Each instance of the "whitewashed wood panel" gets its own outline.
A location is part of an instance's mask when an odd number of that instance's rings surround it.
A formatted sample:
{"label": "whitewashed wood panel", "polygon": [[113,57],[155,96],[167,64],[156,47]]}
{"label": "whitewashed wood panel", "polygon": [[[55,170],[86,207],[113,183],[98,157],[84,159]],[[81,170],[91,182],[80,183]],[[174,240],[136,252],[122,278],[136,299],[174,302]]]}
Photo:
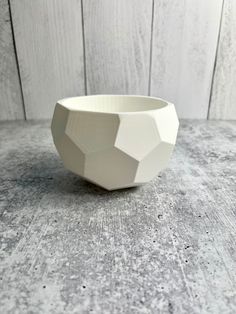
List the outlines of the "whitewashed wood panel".
{"label": "whitewashed wood panel", "polygon": [[13,22],[20,68],[27,119],[49,118],[52,116],[54,106],[57,99],[69,96],[80,95],[84,93],[84,77],[83,54],[81,3],[79,0],[39,0],[35,1],[29,0],[11,0]]}
{"label": "whitewashed wood panel", "polygon": [[151,86],[151,94],[157,96],[165,98],[175,103],[178,113],[181,118],[206,118],[207,116],[212,78],[221,16],[222,0],[189,0],[185,1],[175,0],[155,0],[154,5],[154,19],[153,40],[152,63]]}
{"label": "whitewashed wood panel", "polygon": [[151,25],[152,15],[152,0],[84,0],[83,3],[85,40],[87,84],[88,94],[97,94],[101,93],[112,94],[148,94],[148,88],[149,69],[150,55]]}
{"label": "whitewashed wood panel", "polygon": [[0,120],[7,120],[24,119],[24,115],[22,97],[19,78],[17,67],[15,52],[14,53],[13,36],[11,26],[10,14],[7,0],[0,0]]}
{"label": "whitewashed wood panel", "polygon": [[224,4],[221,29],[219,41],[219,45],[216,63],[215,73],[214,77],[211,101],[210,106],[210,119],[236,119],[236,0],[225,0]]}

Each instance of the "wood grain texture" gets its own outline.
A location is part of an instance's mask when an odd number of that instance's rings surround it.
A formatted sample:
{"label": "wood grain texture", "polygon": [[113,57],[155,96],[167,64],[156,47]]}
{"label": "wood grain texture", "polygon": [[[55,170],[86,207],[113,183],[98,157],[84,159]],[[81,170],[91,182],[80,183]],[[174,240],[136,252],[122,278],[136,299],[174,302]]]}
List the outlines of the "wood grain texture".
{"label": "wood grain texture", "polygon": [[4,145],[0,145],[0,154],[2,169],[0,180],[1,197],[0,202],[0,278],[1,282],[0,297],[1,313],[94,313],[98,314],[109,313],[119,314],[124,313],[176,313],[180,314],[219,313],[230,314],[236,312],[236,214],[236,192],[235,188],[236,176],[236,122],[222,121],[193,121],[181,121],[177,145],[168,168],[158,177],[148,184],[139,188],[108,192],[84,181],[64,169],[53,145],[48,122],[40,123],[32,122],[4,123],[0,124],[0,141],[4,138]]}
{"label": "wood grain texture", "polygon": [[148,91],[149,65],[150,57],[150,49],[152,10],[152,0],[132,0],[128,1],[124,0],[83,0],[84,25],[85,41],[87,82],[88,94],[140,94],[147,95]]}
{"label": "wood grain texture", "polygon": [[210,106],[210,119],[236,119],[236,1],[232,0],[224,0],[224,5],[223,10],[221,30],[220,34],[219,43],[218,53],[217,55],[215,72],[213,84],[212,94]]}
{"label": "wood grain texture", "polygon": [[222,0],[201,0],[197,1],[193,0],[184,1],[174,0],[155,0],[154,11],[153,46],[152,56],[151,95],[158,96],[167,99],[175,104],[179,116],[183,118],[207,118],[213,69],[214,65],[220,21],[222,5]]}
{"label": "wood grain texture", "polygon": [[24,115],[22,97],[19,78],[17,67],[16,59],[13,42],[13,36],[12,32],[9,8],[7,0],[0,0],[0,96],[0,120],[7,120],[24,119]]}
{"label": "wood grain texture", "polygon": [[81,18],[81,4],[79,0],[44,0],[35,1],[27,0],[11,0],[12,12],[17,51],[18,55],[26,110],[27,119],[31,119],[48,118],[52,116],[55,103],[58,99],[70,96],[80,95],[84,93],[84,76],[83,53],[82,27]]}

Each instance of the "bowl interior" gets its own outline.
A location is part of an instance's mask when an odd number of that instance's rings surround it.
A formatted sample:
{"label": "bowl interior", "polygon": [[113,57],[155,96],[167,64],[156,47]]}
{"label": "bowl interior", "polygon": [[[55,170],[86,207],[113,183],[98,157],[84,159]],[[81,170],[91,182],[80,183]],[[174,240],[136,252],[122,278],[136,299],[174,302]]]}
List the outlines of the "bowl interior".
{"label": "bowl interior", "polygon": [[112,113],[123,112],[131,112],[146,111],[158,109],[163,108],[169,104],[165,101],[157,98],[144,96],[131,96],[125,95],[127,96],[119,95],[94,95],[92,96],[74,97],[61,100],[58,102],[66,107],[71,110],[87,111],[100,112]]}

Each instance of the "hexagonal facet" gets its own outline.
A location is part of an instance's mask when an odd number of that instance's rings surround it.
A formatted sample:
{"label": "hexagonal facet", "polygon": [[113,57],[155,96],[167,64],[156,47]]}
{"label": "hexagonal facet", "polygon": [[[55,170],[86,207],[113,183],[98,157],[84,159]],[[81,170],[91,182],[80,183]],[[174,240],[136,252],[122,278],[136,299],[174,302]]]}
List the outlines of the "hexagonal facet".
{"label": "hexagonal facet", "polygon": [[52,119],[51,129],[54,141],[55,146],[57,147],[58,144],[64,135],[68,117],[70,111],[65,107],[60,105],[61,104],[56,104],[54,112],[53,121]]}
{"label": "hexagonal facet", "polygon": [[107,149],[114,146],[115,141],[117,132],[119,125],[119,116],[112,114],[87,112],[73,112],[73,111],[69,114],[65,132],[68,136],[85,154],[99,151]]}
{"label": "hexagonal facet", "polygon": [[113,147],[107,150],[89,154],[86,156],[84,176],[92,182],[102,186],[109,190],[117,189],[127,187],[134,186],[134,180],[139,162],[134,159],[117,148]]}
{"label": "hexagonal facet", "polygon": [[65,134],[64,135],[58,145],[57,148],[60,155],[66,168],[75,173],[81,176],[84,176],[85,156],[85,155],[71,139]]}
{"label": "hexagonal facet", "polygon": [[73,172],[82,176],[88,180],[109,190],[139,185],[153,179],[159,172],[165,168],[171,155],[176,139],[178,127],[178,119],[173,105],[156,98],[137,96],[111,96],[98,95],[93,96],[69,98],[61,101],[56,105],[52,123],[52,133],[55,145],[66,167]]}

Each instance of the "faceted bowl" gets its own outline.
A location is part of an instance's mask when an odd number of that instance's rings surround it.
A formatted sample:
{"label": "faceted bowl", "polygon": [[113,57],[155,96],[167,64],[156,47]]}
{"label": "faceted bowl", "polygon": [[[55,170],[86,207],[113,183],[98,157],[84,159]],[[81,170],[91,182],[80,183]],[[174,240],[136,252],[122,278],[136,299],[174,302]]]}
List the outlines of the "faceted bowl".
{"label": "faceted bowl", "polygon": [[164,100],[154,97],[140,96],[106,95],[96,95],[92,96],[75,97],[59,100],[56,104],[51,126],[53,140],[58,152],[61,157],[66,168],[89,181],[98,185],[108,190],[112,190],[141,185],[151,180],[167,166],[169,160],[176,142],[179,123],[174,105]]}

